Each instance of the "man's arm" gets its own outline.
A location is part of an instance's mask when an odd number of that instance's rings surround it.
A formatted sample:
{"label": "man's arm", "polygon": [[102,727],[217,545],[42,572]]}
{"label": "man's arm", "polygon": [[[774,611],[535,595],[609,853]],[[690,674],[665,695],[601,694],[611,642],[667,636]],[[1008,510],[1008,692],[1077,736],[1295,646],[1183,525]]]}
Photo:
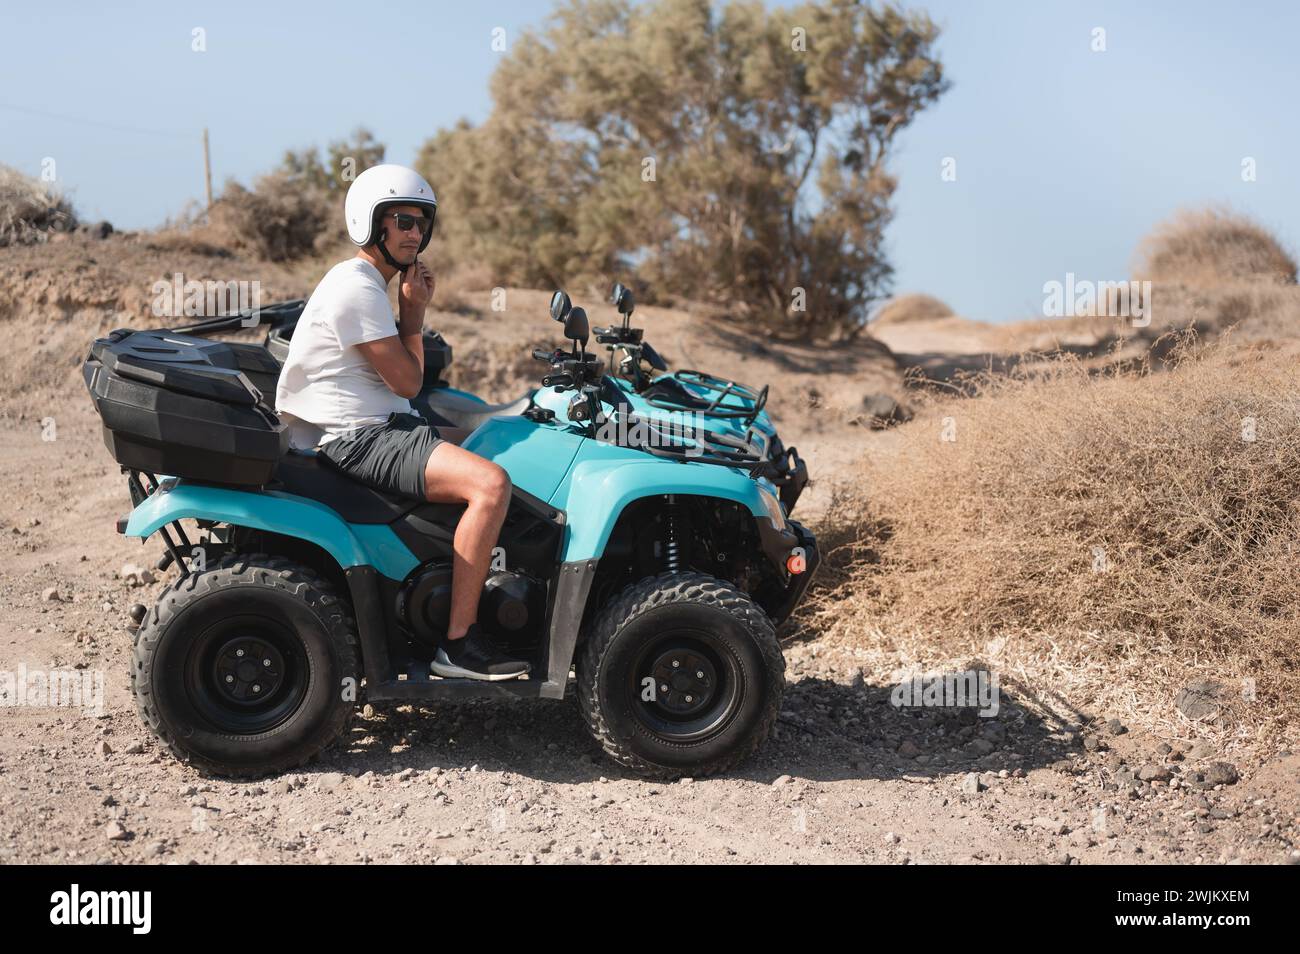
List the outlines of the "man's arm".
{"label": "man's arm", "polygon": [[406,272],[399,289],[399,313],[398,334],[356,345],[386,384],[395,394],[408,399],[417,396],[423,386],[424,362],[422,335],[424,313],[434,289],[434,279],[427,267],[417,261]]}

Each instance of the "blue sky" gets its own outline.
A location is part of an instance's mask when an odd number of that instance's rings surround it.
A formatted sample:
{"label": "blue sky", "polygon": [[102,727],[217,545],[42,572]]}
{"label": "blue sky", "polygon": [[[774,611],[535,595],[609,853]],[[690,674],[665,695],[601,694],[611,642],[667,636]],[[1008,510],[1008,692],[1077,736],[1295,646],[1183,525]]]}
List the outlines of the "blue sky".
{"label": "blue sky", "polygon": [[[1300,243],[1300,127],[1295,120],[1300,78],[1293,47],[1300,30],[1300,7],[1281,3],[936,1],[920,4],[946,29],[939,49],[954,87],[902,135],[893,169],[900,182],[887,247],[896,268],[896,291],[929,291],[969,317],[998,321],[1039,314],[1044,282],[1079,277],[1110,280],[1127,277],[1135,243],[1153,224],[1182,206],[1223,203],[1259,218],[1294,251]],[[285,148],[325,143],[364,123],[388,146],[388,159],[407,163],[427,136],[462,116],[481,121],[491,107],[486,82],[500,55],[490,49],[491,30],[503,26],[508,38],[544,19],[550,5],[540,2],[416,3],[124,3],[29,4],[0,11],[0,161],[34,174],[48,156],[84,218],[107,218],[121,228],[154,226],[203,195],[201,129],[211,131],[215,188],[231,175],[245,181],[275,164]],[[207,52],[191,51],[193,28],[206,30]],[[1089,49],[1097,26],[1106,29],[1106,52]],[[1241,162],[1255,159],[1257,181],[1242,182]],[[956,159],[956,181],[942,181],[943,158]],[[382,84],[374,64],[382,56],[391,65]]]}

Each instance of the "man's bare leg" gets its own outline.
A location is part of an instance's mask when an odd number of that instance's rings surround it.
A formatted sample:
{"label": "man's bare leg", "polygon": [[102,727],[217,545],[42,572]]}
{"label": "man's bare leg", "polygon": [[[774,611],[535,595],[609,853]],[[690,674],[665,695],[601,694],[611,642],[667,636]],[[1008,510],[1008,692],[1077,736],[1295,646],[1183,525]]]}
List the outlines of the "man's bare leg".
{"label": "man's bare leg", "polygon": [[466,508],[454,532],[452,595],[448,639],[458,639],[464,637],[470,625],[476,620],[479,600],[490,566],[491,552],[497,541],[509,505],[511,483],[508,476],[500,466],[450,443],[441,443],[434,449],[426,465],[425,475],[426,497],[431,502],[466,504]]}

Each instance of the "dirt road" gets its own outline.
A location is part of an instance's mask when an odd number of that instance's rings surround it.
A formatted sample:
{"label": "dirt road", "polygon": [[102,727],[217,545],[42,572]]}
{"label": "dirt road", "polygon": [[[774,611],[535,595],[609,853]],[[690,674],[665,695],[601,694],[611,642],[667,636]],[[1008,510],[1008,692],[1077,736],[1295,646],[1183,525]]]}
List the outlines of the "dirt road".
{"label": "dirt road", "polygon": [[[0,607],[0,678],[26,678],[26,704],[0,708],[0,860],[11,862],[379,862],[458,863],[819,862],[1300,862],[1297,787],[1300,753],[1260,756],[1154,737],[1140,730],[1042,706],[1004,683],[996,718],[979,718],[973,710],[899,709],[890,703],[894,682],[853,650],[829,646],[797,628],[786,634],[788,694],[774,736],[754,759],[729,776],[664,784],[629,778],[601,755],[570,702],[484,702],[455,706],[394,706],[359,712],[346,743],[303,772],[250,784],[205,779],[167,756],[137,718],[129,693],[127,607],[152,600],[163,581],[134,585],[117,573],[127,561],[149,567],[162,547],[131,542],[113,532],[113,519],[128,508],[125,487],[101,442],[90,403],[70,394],[46,413],[7,416],[0,428]],[[41,675],[54,671],[79,673],[87,693],[81,709],[42,705]],[[826,460],[852,455],[827,437]],[[102,686],[102,712],[94,705],[96,684]]]}

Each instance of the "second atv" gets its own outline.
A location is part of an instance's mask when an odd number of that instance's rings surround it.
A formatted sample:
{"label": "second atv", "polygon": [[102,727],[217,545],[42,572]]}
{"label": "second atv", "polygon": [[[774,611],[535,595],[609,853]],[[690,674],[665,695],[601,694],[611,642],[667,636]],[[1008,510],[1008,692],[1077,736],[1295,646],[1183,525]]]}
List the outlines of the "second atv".
{"label": "second atv", "polygon": [[490,416],[466,440],[463,446],[503,466],[514,484],[512,500],[480,605],[479,624],[512,653],[533,662],[527,678],[496,682],[431,677],[427,663],[446,628],[450,599],[452,536],[461,508],[382,494],[343,476],[310,452],[289,451],[285,428],[264,397],[279,367],[263,349],[164,331],[117,330],[93,345],[82,372],[103,424],[106,444],[125,472],[134,508],[117,522],[119,532],[144,540],[158,534],[166,550],[159,569],[175,567],[179,575],[138,619],[131,679],[141,718],[175,755],[214,775],[250,777],[290,770],[340,738],[355,707],[364,701],[453,700],[491,695],[561,699],[574,692],[589,729],[611,759],[649,776],[701,775],[727,770],[752,753],[768,734],[780,709],[784,664],[775,629],[801,600],[819,560],[814,537],[785,512],[763,460],[704,430],[684,435],[639,418],[590,352],[586,313],[557,291],[551,315],[563,324],[570,348],[534,353],[549,366],[542,387],[565,398],[564,415],[533,402],[518,415]]}

